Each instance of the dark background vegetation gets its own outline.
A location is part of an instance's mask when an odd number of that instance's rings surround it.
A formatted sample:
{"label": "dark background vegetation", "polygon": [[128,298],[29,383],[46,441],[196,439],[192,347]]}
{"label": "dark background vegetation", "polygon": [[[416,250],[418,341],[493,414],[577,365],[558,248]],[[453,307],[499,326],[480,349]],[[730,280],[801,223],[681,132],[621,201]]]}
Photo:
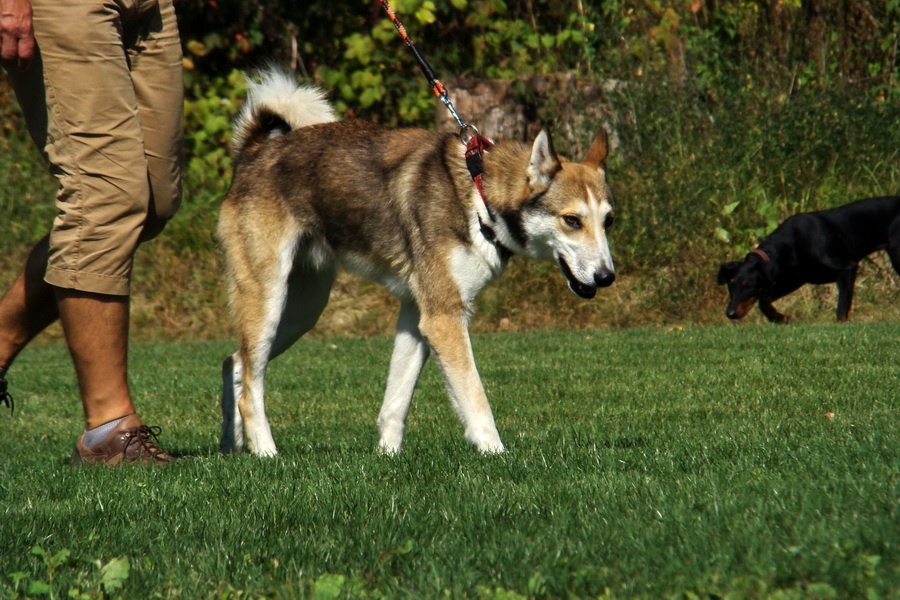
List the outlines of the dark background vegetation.
{"label": "dark background vegetation", "polygon": [[[897,53],[900,34],[900,0],[679,0],[674,2],[623,0],[396,0],[392,5],[442,80],[465,77],[507,80],[527,112],[569,144],[558,148],[564,155],[581,148],[601,125],[614,131],[618,142],[609,167],[620,207],[611,243],[620,274],[615,285],[590,303],[573,297],[552,265],[535,265],[514,258],[506,277],[483,293],[473,327],[481,331],[568,327],[587,328],[723,322],[724,290],[714,284],[719,262],[741,256],[782,219],[796,212],[831,207],[862,197],[900,193],[900,73]],[[261,0],[177,0],[185,52],[187,171],[185,203],[165,234],[142,251],[136,273],[135,335],[148,338],[220,337],[229,335],[214,236],[218,205],[230,181],[231,161],[227,149],[231,120],[241,103],[245,72],[274,59],[324,87],[345,116],[372,119],[388,126],[433,126],[443,111],[376,0],[330,1]],[[28,141],[6,82],[0,89],[0,228],[0,284],[8,284],[29,246],[52,221],[54,185]],[[393,329],[393,300],[373,285],[342,275],[318,332],[328,334],[381,334]],[[882,255],[862,266],[854,315],[859,321],[896,319],[898,279]],[[797,318],[812,321],[833,319],[834,289],[823,285],[783,300],[782,307]],[[581,86],[603,88],[602,107],[579,105],[580,95],[539,91],[525,83],[536,75],[573,75]],[[559,114],[598,115],[572,135]]]}

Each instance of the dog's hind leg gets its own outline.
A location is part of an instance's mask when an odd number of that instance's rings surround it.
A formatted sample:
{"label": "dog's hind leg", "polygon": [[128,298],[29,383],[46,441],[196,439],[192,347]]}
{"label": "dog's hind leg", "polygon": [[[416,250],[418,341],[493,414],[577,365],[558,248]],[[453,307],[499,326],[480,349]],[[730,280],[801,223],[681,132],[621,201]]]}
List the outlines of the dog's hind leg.
{"label": "dog's hind leg", "polygon": [[848,321],[853,297],[855,281],[858,269],[858,264],[853,264],[851,267],[838,273],[836,281],[838,292],[838,301],[836,315],[838,321],[843,322]]}
{"label": "dog's hind leg", "polygon": [[[288,279],[292,266],[294,253],[293,246],[288,240],[282,238],[282,243],[273,242],[269,248],[250,241],[245,242],[246,247],[238,243],[241,261],[226,252],[232,274],[231,299],[236,318],[240,345],[237,355],[232,358],[231,379],[227,368],[223,368],[223,436],[219,448],[226,452],[240,447],[241,434],[232,432],[242,424],[243,439],[253,454],[272,455],[277,453],[265,412],[264,399],[264,380],[268,364],[287,299]],[[237,411],[228,405],[228,387],[235,389]],[[235,445],[229,446],[232,436]]]}
{"label": "dog's hind leg", "polygon": [[379,450],[388,454],[397,454],[401,449],[406,420],[416,383],[429,353],[428,347],[419,330],[420,313],[414,303],[404,303],[400,310],[391,360],[386,391],[377,422],[380,433]]}
{"label": "dog's hind leg", "polygon": [[[293,343],[314,326],[328,301],[330,290],[334,280],[335,272],[331,267],[318,271],[297,267],[288,278],[287,296],[266,361],[268,363],[289,348]],[[244,426],[237,400],[241,397],[243,385],[243,362],[239,351],[225,360],[222,366],[222,401],[223,428],[219,452],[228,453],[242,449],[244,445]]]}
{"label": "dog's hind leg", "polygon": [[[266,322],[261,329],[263,333],[250,350],[242,348],[241,354],[244,364],[242,396],[239,407],[249,448],[252,453],[262,455],[273,455],[277,453],[264,407],[264,379],[269,362],[281,354],[315,325],[326,305],[335,276],[334,266],[329,265],[320,269],[299,265],[292,270],[284,285],[284,291],[273,290],[270,312],[266,315]],[[248,363],[253,365],[252,370],[246,367]]]}
{"label": "dog's hind leg", "polygon": [[314,266],[311,262],[311,245],[300,246],[303,232],[296,221],[279,205],[269,203],[267,197],[256,197],[249,201],[226,198],[220,213],[219,237],[225,260],[225,272],[230,301],[240,343],[239,351],[223,364],[223,433],[220,449],[225,452],[239,449],[244,441],[253,454],[271,455],[277,452],[264,408],[264,379],[269,361],[287,348],[316,322],[327,300],[335,272],[328,250],[319,247]]}
{"label": "dog's hind leg", "polygon": [[226,358],[222,365],[222,386],[221,407],[223,420],[222,435],[220,442],[220,451],[225,454],[242,449],[244,445],[243,424],[238,407],[237,400],[240,396],[242,387],[242,365],[240,354],[236,353]]}
{"label": "dog's hind leg", "polygon": [[900,276],[900,218],[896,218],[892,223],[889,229],[887,251],[891,263],[896,273]]}

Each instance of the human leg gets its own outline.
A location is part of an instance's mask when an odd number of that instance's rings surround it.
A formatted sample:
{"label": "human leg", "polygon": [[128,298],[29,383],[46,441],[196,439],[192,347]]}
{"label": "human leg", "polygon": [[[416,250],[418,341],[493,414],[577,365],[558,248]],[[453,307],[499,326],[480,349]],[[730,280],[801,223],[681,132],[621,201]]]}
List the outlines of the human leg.
{"label": "human leg", "polygon": [[[121,5],[90,0],[64,4],[49,0],[35,0],[35,31],[41,47],[41,78],[12,77],[18,96],[40,99],[44,110],[35,110],[36,103],[26,102],[32,114],[28,124],[36,143],[48,142],[43,148],[61,188],[56,200],[59,212],[50,238],[44,288],[56,302],[78,376],[87,429],[127,417],[130,424],[137,419],[127,383],[128,299],[134,253],[147,225],[172,215],[180,197],[180,159],[178,155],[178,182],[171,184],[159,211],[152,209],[151,179],[164,180],[167,175],[151,176],[149,162],[158,162],[158,148],[146,148],[131,71],[133,57],[124,46],[130,31],[139,31],[136,41],[155,27],[151,19],[145,28],[133,14],[119,14]],[[162,83],[177,88],[177,117],[180,127],[180,53],[177,85],[168,80]],[[23,297],[24,284],[13,288],[11,298]],[[38,79],[42,89],[15,84]],[[23,345],[28,341],[12,341],[10,346]],[[27,336],[19,334],[14,340],[24,340]],[[151,122],[156,116],[144,115]],[[180,150],[180,133],[176,144]]]}
{"label": "human leg", "polygon": [[58,318],[58,312],[52,288],[43,279],[47,253],[47,241],[46,237],[32,249],[20,274],[0,300],[0,403],[12,411],[14,407],[13,398],[9,390],[5,374],[16,357],[32,339]]}
{"label": "human leg", "polygon": [[129,51],[132,78],[138,114],[141,123],[150,185],[150,206],[140,238],[142,242],[155,238],[176,212],[181,202],[184,143],[183,128],[183,90],[182,53],[174,7],[171,0],[160,0],[150,14],[144,16],[148,24],[140,31],[140,35]]}
{"label": "human leg", "polygon": [[29,342],[57,319],[59,315],[52,286],[46,283],[43,278],[46,267],[47,255],[47,238],[45,237],[32,249],[20,274],[0,300],[0,369],[7,370],[16,357]]}
{"label": "human leg", "polygon": [[56,295],[61,319],[77,376],[85,419],[85,433],[79,437],[72,455],[73,465],[104,464],[112,465],[131,462],[155,464],[166,464],[173,459],[158,446],[157,439],[160,428],[145,426],[135,411],[127,380],[127,362],[129,315],[129,297],[98,294],[67,289],[56,288]]}
{"label": "human leg", "polygon": [[[73,0],[62,3],[51,0],[33,0],[34,24],[40,49],[43,110],[25,109],[33,138],[42,139],[30,124],[43,114],[46,128],[44,151],[59,186],[56,201],[58,212],[51,234],[46,279],[51,285],[104,294],[125,295],[129,293],[134,254],[147,217],[150,198],[148,163],[128,57],[124,47],[127,17],[119,3],[105,3],[99,0]],[[15,85],[18,97],[22,86]]]}
{"label": "human leg", "polygon": [[56,294],[60,315],[67,342],[75,367],[85,418],[86,430],[135,412],[127,381],[127,354],[129,319],[129,297],[106,295],[61,288],[56,288]]}
{"label": "human leg", "polygon": [[23,272],[0,303],[0,358],[6,367],[33,337],[63,312],[63,326],[78,373],[87,427],[135,413],[126,382],[128,297],[132,262],[149,202],[147,165],[127,57],[122,47],[122,23],[114,5],[88,0],[60,3],[49,0],[33,1],[35,32],[41,51],[31,69],[8,71],[34,141],[44,153],[60,186],[56,201],[59,212],[50,235],[35,248]]}

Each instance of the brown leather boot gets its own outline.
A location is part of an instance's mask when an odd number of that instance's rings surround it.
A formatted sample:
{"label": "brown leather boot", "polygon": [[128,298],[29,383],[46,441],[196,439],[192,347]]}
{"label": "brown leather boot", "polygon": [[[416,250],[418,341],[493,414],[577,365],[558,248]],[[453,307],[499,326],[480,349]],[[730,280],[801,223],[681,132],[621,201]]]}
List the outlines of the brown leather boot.
{"label": "brown leather boot", "polygon": [[143,424],[136,413],[124,418],[102,443],[92,447],[83,446],[83,434],[78,439],[72,455],[73,466],[92,464],[116,465],[126,463],[149,464],[167,464],[175,459],[163,451],[157,443],[157,437],[161,431],[161,427],[149,427]]}

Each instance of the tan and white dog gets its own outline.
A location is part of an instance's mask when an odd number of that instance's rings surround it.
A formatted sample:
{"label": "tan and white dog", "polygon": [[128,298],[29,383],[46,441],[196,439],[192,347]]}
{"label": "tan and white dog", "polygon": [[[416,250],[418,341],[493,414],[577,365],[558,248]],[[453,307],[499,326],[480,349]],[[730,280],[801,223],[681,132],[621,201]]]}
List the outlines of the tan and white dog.
{"label": "tan and white dog", "polygon": [[361,121],[338,121],[319,90],[298,85],[292,77],[273,69],[251,84],[245,106],[236,124],[233,144],[237,164],[232,185],[222,206],[218,229],[230,301],[241,347],[223,363],[223,433],[220,449],[228,453],[247,445],[253,454],[272,455],[277,451],[264,409],[264,379],[269,362],[286,350],[315,324],[326,305],[338,265],[382,283],[399,299],[401,305],[385,395],[378,419],[381,451],[399,453],[415,384],[428,355],[432,352],[445,380],[450,399],[465,428],[465,436],[479,451],[491,453],[504,451],[474,360],[468,329],[474,299],[483,287],[501,274],[511,254],[557,262],[573,293],[588,299],[616,278],[606,234],[614,219],[614,199],[606,178],[607,135],[600,131],[582,163],[560,161],[543,130],[531,145],[499,141],[484,157],[484,201],[465,166],[464,147],[457,136],[416,129],[389,130]]}

